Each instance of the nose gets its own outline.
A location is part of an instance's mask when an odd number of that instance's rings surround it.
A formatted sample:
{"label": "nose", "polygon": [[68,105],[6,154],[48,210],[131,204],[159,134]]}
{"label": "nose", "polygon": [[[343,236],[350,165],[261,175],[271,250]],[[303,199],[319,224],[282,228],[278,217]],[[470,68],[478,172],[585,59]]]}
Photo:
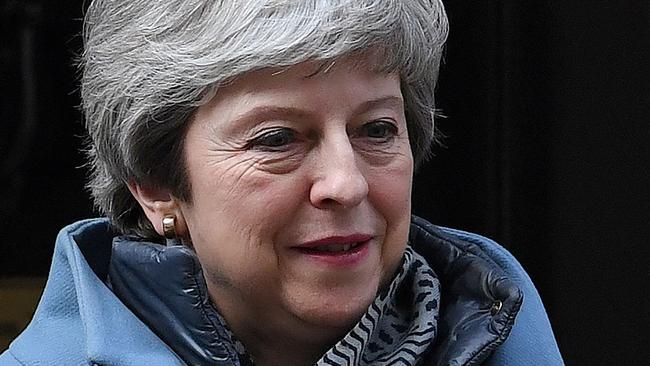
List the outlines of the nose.
{"label": "nose", "polygon": [[310,192],[310,200],[313,206],[323,209],[340,207],[349,208],[359,204],[368,196],[368,182],[358,164],[356,155],[347,135],[345,134],[339,138],[322,143],[316,156],[317,162],[314,166],[312,186]]}

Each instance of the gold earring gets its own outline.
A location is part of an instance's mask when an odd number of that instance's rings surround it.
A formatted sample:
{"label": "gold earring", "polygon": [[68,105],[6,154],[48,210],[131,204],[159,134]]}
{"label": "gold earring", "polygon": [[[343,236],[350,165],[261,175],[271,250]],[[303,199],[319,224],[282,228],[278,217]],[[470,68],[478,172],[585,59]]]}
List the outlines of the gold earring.
{"label": "gold earring", "polygon": [[162,222],[163,232],[166,239],[173,239],[177,238],[175,225],[176,221],[176,216],[174,215],[165,215],[162,220]]}

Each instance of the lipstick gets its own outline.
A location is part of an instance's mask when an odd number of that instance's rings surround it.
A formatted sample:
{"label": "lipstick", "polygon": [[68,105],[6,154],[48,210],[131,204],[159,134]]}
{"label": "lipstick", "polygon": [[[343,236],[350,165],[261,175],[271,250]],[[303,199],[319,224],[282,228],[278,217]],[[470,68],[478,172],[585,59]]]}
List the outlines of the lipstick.
{"label": "lipstick", "polygon": [[324,264],[338,266],[351,266],[360,263],[367,255],[369,251],[369,245],[374,236],[366,234],[353,234],[351,235],[332,236],[306,242],[292,248],[309,258]]}

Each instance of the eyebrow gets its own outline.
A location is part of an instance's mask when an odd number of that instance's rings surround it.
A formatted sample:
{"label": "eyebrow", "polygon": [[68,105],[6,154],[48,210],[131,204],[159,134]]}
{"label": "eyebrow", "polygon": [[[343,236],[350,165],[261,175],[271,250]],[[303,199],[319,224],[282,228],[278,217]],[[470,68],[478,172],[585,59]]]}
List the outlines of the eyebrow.
{"label": "eyebrow", "polygon": [[376,109],[382,107],[386,107],[403,111],[404,107],[403,99],[397,96],[388,96],[364,102],[354,109],[354,114],[357,115],[362,114],[371,110]]}
{"label": "eyebrow", "polygon": [[[237,116],[231,121],[231,125],[237,130],[246,129],[250,124],[256,122],[261,116],[265,119],[278,119],[290,117],[294,119],[303,120],[309,119],[314,117],[314,113],[300,108],[293,107],[271,106],[257,106]],[[397,96],[386,96],[364,102],[354,108],[353,113],[356,116],[381,107],[396,109],[402,112],[403,108],[403,99]]]}
{"label": "eyebrow", "polygon": [[314,116],[313,114],[305,110],[293,107],[269,106],[257,106],[239,115],[232,119],[230,124],[233,128],[233,130],[240,132],[247,129],[251,125],[256,123],[262,116],[265,120],[280,119],[289,117],[293,119],[308,119]]}

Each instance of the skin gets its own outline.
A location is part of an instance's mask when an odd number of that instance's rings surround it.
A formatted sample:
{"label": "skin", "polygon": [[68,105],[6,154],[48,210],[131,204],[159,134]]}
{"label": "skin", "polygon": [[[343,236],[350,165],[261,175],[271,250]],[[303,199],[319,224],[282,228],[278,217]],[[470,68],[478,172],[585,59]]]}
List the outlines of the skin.
{"label": "skin", "polygon": [[[187,132],[184,148],[192,194],[192,202],[182,202],[169,195],[167,191],[131,185],[132,191],[159,232],[162,216],[171,213],[178,215],[177,232],[191,242],[203,267],[211,298],[235,334],[246,346],[258,365],[285,364],[311,364],[348,332],[366,311],[381,286],[389,281],[401,260],[407,239],[410,219],[410,201],[413,166],[398,74],[379,74],[364,69],[359,64],[343,61],[316,75],[317,64],[307,62],[282,70],[262,70],[248,73],[220,90],[211,101],[199,108]],[[371,235],[367,255],[351,266],[334,266],[317,261],[294,248],[298,245],[318,239],[351,234]]]}

